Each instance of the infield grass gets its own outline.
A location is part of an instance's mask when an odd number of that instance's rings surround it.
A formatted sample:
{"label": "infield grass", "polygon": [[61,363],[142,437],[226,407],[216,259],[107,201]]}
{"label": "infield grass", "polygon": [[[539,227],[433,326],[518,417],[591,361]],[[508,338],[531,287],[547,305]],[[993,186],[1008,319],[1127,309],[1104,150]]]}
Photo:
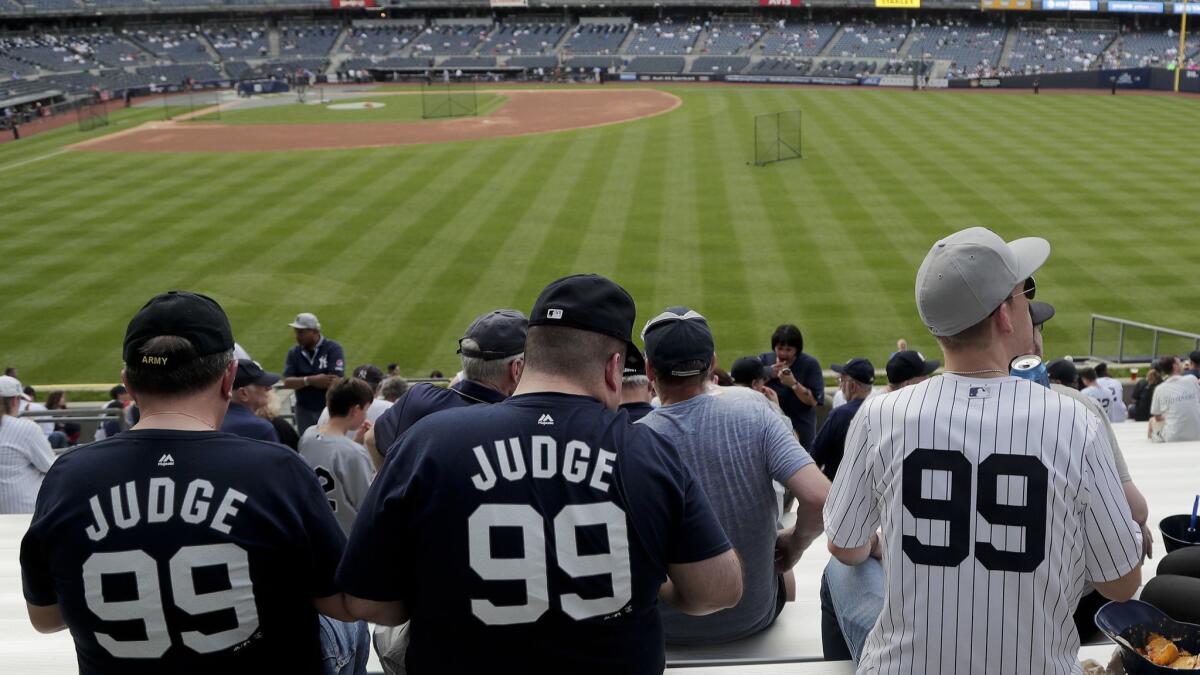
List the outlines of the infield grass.
{"label": "infield grass", "polygon": [[[237,339],[269,369],[278,370],[294,337],[286,324],[300,311],[316,312],[328,336],[344,343],[350,364],[397,362],[408,375],[456,371],[456,340],[473,317],[497,306],[529,310],[538,291],[557,275],[594,271],[612,276],[634,293],[642,322],[669,304],[689,304],[711,319],[722,364],[767,349],[772,328],[785,321],[802,326],[807,349],[824,364],[867,355],[880,369],[900,336],[928,355],[937,351],[914,308],[913,278],[924,253],[938,237],[970,225],[986,225],[1009,239],[1029,235],[1048,237],[1055,251],[1038,278],[1038,296],[1059,309],[1045,333],[1048,355],[1087,352],[1089,314],[1103,313],[1200,332],[1197,292],[1200,157],[1178,130],[1200,113],[1200,99],[1143,96],[1033,95],[826,89],[678,87],[684,105],[669,114],[625,124],[531,137],[351,151],[172,155],[71,152],[13,167],[82,138],[73,128],[0,147],[1,358],[31,383],[116,381],[121,340],[128,317],[152,294],[174,287],[209,292],[230,312]],[[797,107],[804,109],[804,159],[758,168],[750,165],[753,114]],[[118,129],[134,118],[114,117]]]}
{"label": "infield grass", "polygon": [[[292,104],[279,106],[221,110],[219,116],[211,114],[196,117],[197,121],[219,121],[226,124],[334,124],[352,122],[423,122],[422,96],[414,93],[382,93],[346,99],[334,99],[321,103]],[[507,101],[507,97],[490,93],[475,93],[474,102],[478,116],[485,116],[498,109]],[[472,95],[468,92],[453,92],[455,111],[462,111],[464,106],[469,106]],[[332,107],[334,105],[372,104],[370,108],[347,109]],[[441,104],[443,117],[449,109],[444,96],[440,101],[430,102],[430,107]]]}

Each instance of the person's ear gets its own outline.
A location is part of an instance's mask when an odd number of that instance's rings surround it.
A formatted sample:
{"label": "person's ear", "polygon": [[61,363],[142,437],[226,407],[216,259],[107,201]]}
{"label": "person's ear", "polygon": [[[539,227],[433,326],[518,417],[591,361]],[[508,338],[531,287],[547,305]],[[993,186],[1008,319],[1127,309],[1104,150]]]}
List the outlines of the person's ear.
{"label": "person's ear", "polygon": [[614,353],[607,359],[605,370],[605,382],[606,390],[613,392],[620,392],[622,387],[622,381],[624,366],[624,358],[622,354],[618,353]]}
{"label": "person's ear", "polygon": [[120,380],[131,400],[137,403],[137,397],[132,387],[130,387],[128,379],[127,378],[126,371],[123,367],[120,374]]}
{"label": "person's ear", "polygon": [[220,382],[220,393],[222,398],[227,402],[232,399],[233,387],[236,376],[238,365],[236,360],[233,360],[228,366]]}
{"label": "person's ear", "polygon": [[1002,303],[998,310],[993,316],[993,325],[997,333],[1001,335],[1007,335],[1014,332],[1014,324],[1011,303],[1007,301]]}
{"label": "person's ear", "polygon": [[652,387],[656,385],[657,378],[652,366],[652,362],[647,354],[647,356],[645,359],[645,367],[646,375]]}
{"label": "person's ear", "polygon": [[519,384],[524,371],[524,359],[520,358],[513,361],[510,365],[510,376],[514,384]]}

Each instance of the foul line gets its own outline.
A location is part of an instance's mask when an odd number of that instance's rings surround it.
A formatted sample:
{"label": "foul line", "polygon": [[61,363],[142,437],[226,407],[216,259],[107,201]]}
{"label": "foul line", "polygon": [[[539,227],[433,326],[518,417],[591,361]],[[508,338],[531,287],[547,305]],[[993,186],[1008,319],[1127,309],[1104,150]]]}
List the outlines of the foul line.
{"label": "foul line", "polygon": [[15,168],[40,161],[61,155],[69,151],[69,148],[61,148],[59,149],[44,155],[2,166],[0,166],[0,172],[10,169]]}

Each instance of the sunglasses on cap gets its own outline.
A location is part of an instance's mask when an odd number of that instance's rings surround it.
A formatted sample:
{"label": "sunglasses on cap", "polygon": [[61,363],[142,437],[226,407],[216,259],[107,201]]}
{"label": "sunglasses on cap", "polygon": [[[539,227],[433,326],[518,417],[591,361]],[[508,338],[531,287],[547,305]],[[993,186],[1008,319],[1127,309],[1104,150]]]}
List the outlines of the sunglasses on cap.
{"label": "sunglasses on cap", "polygon": [[693,310],[688,310],[686,313],[681,315],[670,311],[666,311],[651,319],[647,322],[641,332],[640,337],[644,341],[647,333],[656,326],[675,321],[698,319],[705,320],[705,317]]}
{"label": "sunglasses on cap", "polygon": [[1023,290],[1010,296],[1010,299],[1024,294],[1030,302],[1035,298],[1036,290],[1036,283],[1033,277],[1030,277],[1025,280]]}

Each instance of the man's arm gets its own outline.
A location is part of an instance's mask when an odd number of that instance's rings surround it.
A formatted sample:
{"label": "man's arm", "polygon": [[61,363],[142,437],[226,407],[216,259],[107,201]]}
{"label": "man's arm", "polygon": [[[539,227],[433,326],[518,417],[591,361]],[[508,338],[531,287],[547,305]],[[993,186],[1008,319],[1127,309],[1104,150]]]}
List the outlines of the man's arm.
{"label": "man's arm", "polygon": [[324,597],[314,598],[313,603],[318,612],[326,616],[340,621],[349,622],[355,621],[357,617],[352,614],[348,608],[346,595],[342,593],[338,593],[333,595]]}
{"label": "man's arm", "polygon": [[870,557],[881,558],[879,533],[872,533],[869,538],[868,543],[862,546],[847,548],[840,547],[834,544],[831,539],[827,544],[827,549],[838,561],[850,566],[855,566],[863,563]]}
{"label": "man's arm", "polygon": [[1103,596],[1116,601],[1124,601],[1132,598],[1140,585],[1144,549],[1139,526],[1133,520],[1105,435],[1097,429],[1098,421],[1092,419],[1085,440],[1083,470],[1084,493],[1089,495],[1083,515],[1084,563],[1087,578]]}
{"label": "man's arm", "polygon": [[1093,585],[1099,593],[1110,600],[1118,602],[1124,602],[1133,598],[1141,585],[1141,571],[1142,565],[1140,562],[1134,569],[1125,575],[1115,580],[1107,582],[1092,581]]}
{"label": "man's arm", "polygon": [[27,610],[30,622],[37,632],[46,634],[58,632],[67,627],[62,617],[58,603],[42,607],[27,602]]}
{"label": "man's arm", "polygon": [[780,532],[776,546],[776,571],[781,573],[793,567],[804,552],[824,530],[823,510],[832,484],[814,464],[808,464],[793,474],[786,483],[786,487],[797,499],[797,520],[793,527]]}
{"label": "man's arm", "polygon": [[373,426],[365,434],[363,444],[368,451],[372,464],[377,472],[381,470],[385,459],[376,446],[375,437],[375,427]]}
{"label": "man's arm", "polygon": [[826,533],[829,537],[828,549],[835,558],[847,565],[858,565],[865,561],[877,544],[876,530],[880,523],[879,506],[875,498],[871,459],[876,447],[870,442],[869,423],[872,405],[869,401],[862,406],[853,418],[845,443],[845,455],[828,495],[824,511]]}
{"label": "man's arm", "polygon": [[743,590],[743,574],[741,562],[735,551],[731,549],[716,556],[698,562],[668,565],[668,580],[660,589],[659,598],[687,615],[705,615],[735,606],[740,601]]}
{"label": "man's arm", "polygon": [[356,619],[369,621],[380,625],[391,626],[398,626],[407,622],[409,618],[404,604],[400,601],[377,601],[360,598],[347,594],[346,603],[350,612]]}
{"label": "man's arm", "polygon": [[1148,558],[1153,558],[1153,545],[1154,541],[1153,534],[1147,523],[1149,514],[1148,505],[1143,495],[1132,480],[1121,483],[1133,520],[1140,526],[1143,543],[1143,553]]}

